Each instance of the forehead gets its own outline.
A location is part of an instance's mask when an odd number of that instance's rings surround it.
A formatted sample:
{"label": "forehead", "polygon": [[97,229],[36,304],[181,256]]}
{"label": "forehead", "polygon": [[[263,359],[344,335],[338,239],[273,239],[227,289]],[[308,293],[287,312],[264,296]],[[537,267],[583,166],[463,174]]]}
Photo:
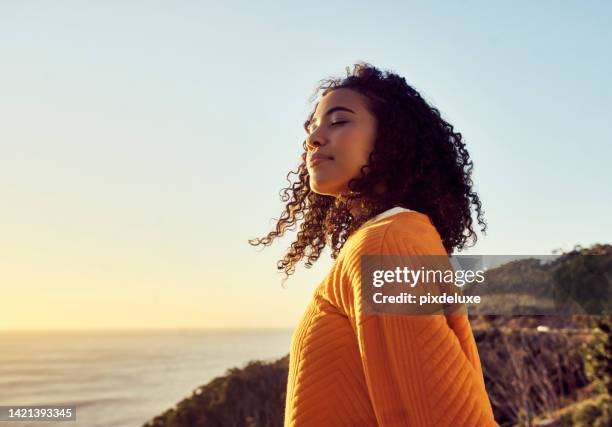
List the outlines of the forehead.
{"label": "forehead", "polygon": [[341,106],[349,108],[357,113],[363,112],[366,109],[365,104],[366,100],[364,96],[357,92],[351,89],[341,88],[332,91],[323,97],[318,104],[314,112],[312,119],[317,120],[322,117],[323,114],[331,108],[338,106]]}

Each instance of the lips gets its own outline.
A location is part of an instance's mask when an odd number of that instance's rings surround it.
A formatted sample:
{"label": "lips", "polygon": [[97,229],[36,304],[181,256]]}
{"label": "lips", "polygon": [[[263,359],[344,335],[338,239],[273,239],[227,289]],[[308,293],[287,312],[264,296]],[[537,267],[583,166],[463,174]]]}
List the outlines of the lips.
{"label": "lips", "polygon": [[318,164],[325,161],[333,160],[333,157],[325,155],[318,153],[314,153],[316,154],[313,154],[309,161],[309,166],[313,167]]}
{"label": "lips", "polygon": [[311,159],[310,164],[311,167],[313,167],[321,163],[326,161],[330,161],[332,159],[328,158],[319,158],[315,159]]}

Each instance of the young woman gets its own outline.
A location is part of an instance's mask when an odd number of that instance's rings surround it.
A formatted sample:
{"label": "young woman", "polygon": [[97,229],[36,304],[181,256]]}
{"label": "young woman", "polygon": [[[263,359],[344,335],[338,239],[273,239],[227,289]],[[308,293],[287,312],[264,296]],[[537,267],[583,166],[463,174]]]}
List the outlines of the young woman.
{"label": "young woman", "polygon": [[296,263],[305,257],[308,268],[317,260],[325,246],[329,245],[335,262],[330,272],[317,288],[292,338],[285,410],[285,426],[497,426],[485,387],[476,344],[466,315],[365,315],[362,310],[361,255],[445,255],[464,248],[469,239],[477,240],[472,225],[471,206],[475,207],[478,223],[486,229],[479,198],[472,188],[472,164],[461,135],[400,76],[361,62],[348,70],[345,79],[325,79],[316,91],[322,91],[318,104],[305,123],[307,135],[296,182],[283,190],[282,200],[288,203],[274,230],[263,238],[249,241],[254,245],[268,245],[299,219],[303,219],[296,240],[278,266],[288,278],[294,271]]}

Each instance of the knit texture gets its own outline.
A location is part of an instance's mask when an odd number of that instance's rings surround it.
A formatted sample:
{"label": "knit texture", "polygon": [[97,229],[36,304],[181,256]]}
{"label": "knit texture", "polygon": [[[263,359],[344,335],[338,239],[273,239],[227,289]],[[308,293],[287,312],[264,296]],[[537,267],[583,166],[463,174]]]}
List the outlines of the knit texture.
{"label": "knit texture", "polygon": [[292,338],[284,426],[497,426],[485,387],[479,356],[471,328],[466,315],[361,315],[361,255],[447,255],[438,232],[425,214],[413,211],[397,213],[370,223],[353,233],[345,243],[329,273],[316,289]]}

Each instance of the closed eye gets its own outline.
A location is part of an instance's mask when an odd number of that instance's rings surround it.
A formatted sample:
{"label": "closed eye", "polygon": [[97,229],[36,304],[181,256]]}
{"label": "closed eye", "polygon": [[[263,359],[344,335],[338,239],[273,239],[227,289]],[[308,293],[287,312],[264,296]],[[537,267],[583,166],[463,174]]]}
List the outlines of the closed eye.
{"label": "closed eye", "polygon": [[333,126],[340,125],[348,122],[346,121],[336,121],[338,122],[334,122],[329,125],[331,126]]}

